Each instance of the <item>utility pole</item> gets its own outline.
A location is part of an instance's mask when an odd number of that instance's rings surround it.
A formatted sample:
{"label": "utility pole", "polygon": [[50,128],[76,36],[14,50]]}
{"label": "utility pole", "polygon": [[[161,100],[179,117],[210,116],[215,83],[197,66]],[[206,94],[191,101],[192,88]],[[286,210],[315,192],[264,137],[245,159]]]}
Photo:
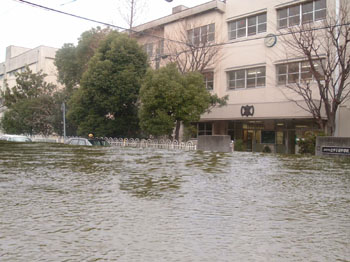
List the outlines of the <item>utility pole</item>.
{"label": "utility pole", "polygon": [[66,126],[65,111],[66,111],[65,102],[63,102],[61,106],[61,110],[63,111],[63,128],[64,142],[66,141]]}
{"label": "utility pole", "polygon": [[131,7],[130,22],[130,27],[129,29],[131,30],[133,25],[134,13],[134,8],[135,0],[131,0]]}

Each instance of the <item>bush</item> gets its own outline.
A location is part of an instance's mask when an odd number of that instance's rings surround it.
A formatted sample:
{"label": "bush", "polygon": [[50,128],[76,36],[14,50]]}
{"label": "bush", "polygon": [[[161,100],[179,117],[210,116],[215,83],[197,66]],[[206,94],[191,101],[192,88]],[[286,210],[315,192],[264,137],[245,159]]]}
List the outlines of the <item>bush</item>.
{"label": "bush", "polygon": [[237,139],[236,141],[235,139],[234,146],[234,151],[245,151],[245,146],[242,139]]}
{"label": "bush", "polygon": [[322,136],[325,134],[321,133],[315,133],[311,131],[307,131],[309,132],[305,132],[304,137],[299,140],[298,143],[299,148],[300,146],[299,153],[304,154],[310,154],[315,155],[316,139],[317,136]]}
{"label": "bush", "polygon": [[264,153],[271,153],[271,148],[269,146],[265,145],[262,151]]}

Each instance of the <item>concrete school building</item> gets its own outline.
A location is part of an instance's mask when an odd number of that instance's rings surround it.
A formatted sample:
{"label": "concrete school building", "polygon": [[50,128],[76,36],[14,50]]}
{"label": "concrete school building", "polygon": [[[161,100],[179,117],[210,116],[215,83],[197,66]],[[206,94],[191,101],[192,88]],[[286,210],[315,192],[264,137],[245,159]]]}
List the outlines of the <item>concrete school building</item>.
{"label": "concrete school building", "polygon": [[[6,54],[5,61],[0,64],[0,90],[5,91],[5,82],[6,80],[10,88],[16,85],[16,81],[15,72],[19,73],[25,71],[25,66],[29,66],[33,73],[38,73],[41,69],[47,76],[44,81],[58,85],[57,78],[57,70],[54,64],[55,55],[56,55],[57,48],[50,47],[46,46],[40,46],[32,49],[23,47],[15,46],[11,45],[6,48]],[[0,117],[2,117],[2,111],[0,107]]]}
{"label": "concrete school building", "polygon": [[[308,76],[308,65],[303,57],[298,56],[292,57],[278,35],[279,30],[303,23],[303,21],[322,24],[327,14],[334,13],[336,0],[251,0],[247,1],[231,0],[221,1],[215,0],[190,8],[179,6],[174,8],[171,15],[138,26],[132,29],[143,34],[135,34],[138,40],[144,47],[155,69],[169,62],[168,55],[175,55],[167,45],[169,38],[174,42],[183,40],[182,36],[186,35],[188,43],[195,45],[206,42],[224,43],[220,48],[218,57],[206,66],[204,73],[207,89],[221,97],[228,95],[229,99],[226,106],[219,108],[215,108],[209,113],[202,115],[197,127],[197,135],[230,135],[232,140],[242,139],[247,151],[262,151],[267,145],[272,152],[283,153],[296,153],[296,138],[300,138],[308,131],[319,131],[319,127],[315,122],[311,114],[296,104],[305,105],[303,98],[298,96],[285,86],[289,83],[299,81]],[[350,103],[339,106],[337,136],[350,136]]]}
{"label": "concrete school building", "polygon": [[5,79],[11,89],[16,83],[15,72],[19,73],[24,71],[26,65],[34,73],[41,71],[47,75],[45,81],[50,83],[57,84],[57,70],[54,64],[55,56],[58,49],[56,48],[45,46],[40,46],[32,49],[23,47],[15,46],[11,45],[6,48],[6,54],[5,61],[0,64],[0,90],[4,90],[4,85]]}

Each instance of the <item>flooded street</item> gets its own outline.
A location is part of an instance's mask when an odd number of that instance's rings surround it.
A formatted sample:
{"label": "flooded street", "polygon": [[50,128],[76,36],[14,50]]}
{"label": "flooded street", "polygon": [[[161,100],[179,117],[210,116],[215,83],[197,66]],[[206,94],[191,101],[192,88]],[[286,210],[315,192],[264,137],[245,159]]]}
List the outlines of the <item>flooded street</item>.
{"label": "flooded street", "polygon": [[229,154],[209,153],[132,148],[121,148],[75,147],[58,144],[44,144],[40,143],[18,144],[0,142],[0,261],[143,261],[147,262],[160,261],[201,261],[289,261],[340,261],[350,261],[350,161],[307,157],[233,152]]}

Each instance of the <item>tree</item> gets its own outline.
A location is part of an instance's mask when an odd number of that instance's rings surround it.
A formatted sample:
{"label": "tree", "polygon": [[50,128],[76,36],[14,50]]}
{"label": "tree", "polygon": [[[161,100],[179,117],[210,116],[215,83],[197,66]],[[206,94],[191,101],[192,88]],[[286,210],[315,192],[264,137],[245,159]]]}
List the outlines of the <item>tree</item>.
{"label": "tree", "polygon": [[57,68],[58,72],[58,81],[63,84],[64,84],[66,89],[71,90],[79,85],[81,79],[83,74],[87,69],[89,60],[93,57],[100,43],[111,31],[109,28],[102,29],[99,27],[83,32],[80,36],[77,47],[69,43],[64,44],[63,47],[56,52],[55,60],[55,64]]}
{"label": "tree", "polygon": [[1,124],[2,128],[8,133],[19,134],[31,134],[29,135],[40,134],[47,135],[51,134],[54,130],[52,123],[52,119],[54,107],[53,98],[48,95],[45,95],[35,98],[21,100],[11,106],[11,108],[7,111],[5,111]]}
{"label": "tree", "polygon": [[[339,106],[350,98],[350,83],[349,79],[350,71],[350,47],[349,6],[343,0],[338,17],[329,13],[323,23],[304,23],[299,26],[293,26],[288,29],[288,33],[284,38],[284,42],[289,51],[290,55],[296,57],[304,57],[309,70],[302,75],[301,80],[286,86],[291,90],[302,98],[306,105],[299,103],[294,99],[291,99],[299,106],[311,114],[321,128],[329,135],[334,135],[336,127],[336,116]],[[325,123],[322,112],[325,111],[327,120]]]}
{"label": "tree", "polygon": [[122,0],[124,1],[120,1],[119,6],[119,10],[118,10],[120,15],[128,25],[128,29],[132,29],[132,28],[141,16],[142,15],[142,11],[146,10],[147,5],[147,1],[143,0]]}
{"label": "tree", "polygon": [[221,44],[219,44],[220,40],[218,35],[215,35],[215,27],[220,27],[220,25],[213,23],[202,26],[183,21],[173,33],[172,37],[168,36],[166,38],[174,39],[174,37],[179,41],[167,41],[166,48],[169,53],[167,59],[172,63],[176,64],[180,72],[184,74],[188,72],[199,72],[203,73],[207,68],[215,64],[215,63],[220,57]]}
{"label": "tree", "polygon": [[[75,88],[78,88],[79,85],[84,72],[87,70],[89,61],[94,55],[100,43],[112,31],[108,28],[102,29],[98,27],[84,32],[80,36],[77,47],[69,43],[64,44],[63,47],[56,52],[55,63],[58,73],[58,81],[64,85],[64,88],[55,93],[54,98],[55,107],[53,119],[53,124],[55,132],[62,135],[62,114],[61,107],[62,103],[66,103],[71,97]],[[76,135],[76,130],[77,128],[73,122],[66,122],[66,129],[68,135]]]}
{"label": "tree", "polygon": [[192,72],[185,74],[180,73],[175,64],[172,63],[158,70],[149,70],[144,80],[140,93],[140,98],[141,104],[139,112],[140,122],[141,128],[149,134],[157,136],[166,135],[170,136],[175,128],[175,139],[179,140],[179,133],[180,123],[188,124],[192,122],[196,122],[200,119],[200,115],[208,110],[217,103],[225,104],[226,100],[220,100],[216,95],[212,96],[204,85],[203,76],[197,72]]}
{"label": "tree", "polygon": [[80,88],[76,90],[69,102],[69,109],[67,113],[67,118],[78,126],[78,135],[85,135],[92,132],[97,136],[136,136],[139,129],[138,125],[137,110],[137,101],[142,79],[147,69],[147,57],[143,50],[139,47],[136,41],[121,33],[115,32],[111,32],[101,43],[94,56],[89,63],[87,71],[83,75]]}
{"label": "tree", "polygon": [[56,86],[50,83],[46,83],[43,79],[47,76],[40,71],[39,73],[33,73],[27,65],[24,72],[20,73],[16,73],[16,85],[10,89],[6,83],[5,92],[0,93],[4,100],[4,104],[8,109],[4,114],[1,124],[2,127],[6,132],[18,134],[24,133],[31,134],[42,134],[46,135],[52,133],[53,129],[52,123],[53,103],[52,93],[56,87]]}

